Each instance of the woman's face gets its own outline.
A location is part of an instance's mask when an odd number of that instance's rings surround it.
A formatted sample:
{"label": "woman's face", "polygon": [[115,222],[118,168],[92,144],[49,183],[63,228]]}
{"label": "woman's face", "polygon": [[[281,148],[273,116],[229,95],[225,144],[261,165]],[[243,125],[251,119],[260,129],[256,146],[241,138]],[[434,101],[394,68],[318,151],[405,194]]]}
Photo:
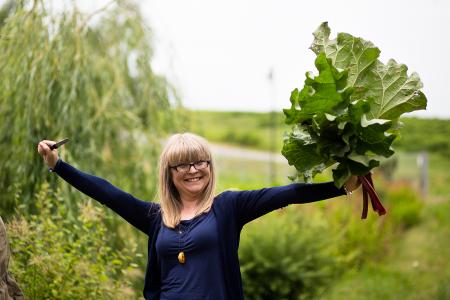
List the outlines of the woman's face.
{"label": "woman's face", "polygon": [[189,170],[185,172],[181,171],[171,168],[172,178],[173,182],[179,193],[181,197],[193,197],[197,196],[202,193],[208,184],[210,179],[210,164],[206,168],[200,169],[196,169],[192,164],[189,169]]}

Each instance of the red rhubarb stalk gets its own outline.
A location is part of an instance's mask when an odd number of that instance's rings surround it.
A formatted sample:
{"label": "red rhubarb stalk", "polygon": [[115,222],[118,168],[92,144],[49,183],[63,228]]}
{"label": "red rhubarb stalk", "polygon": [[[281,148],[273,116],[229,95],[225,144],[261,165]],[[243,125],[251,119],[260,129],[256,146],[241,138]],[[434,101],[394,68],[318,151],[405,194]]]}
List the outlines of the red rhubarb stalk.
{"label": "red rhubarb stalk", "polygon": [[367,191],[363,188],[363,209],[361,219],[365,219],[367,218],[368,208],[368,195]]}
{"label": "red rhubarb stalk", "polygon": [[380,216],[386,214],[386,211],[381,202],[375,190],[373,182],[371,175],[371,173],[369,173],[364,176],[358,176],[358,178],[362,185],[363,191],[363,208],[362,217],[360,218],[364,219],[367,217],[368,203],[368,198],[370,197],[371,202],[373,210],[377,212]]}

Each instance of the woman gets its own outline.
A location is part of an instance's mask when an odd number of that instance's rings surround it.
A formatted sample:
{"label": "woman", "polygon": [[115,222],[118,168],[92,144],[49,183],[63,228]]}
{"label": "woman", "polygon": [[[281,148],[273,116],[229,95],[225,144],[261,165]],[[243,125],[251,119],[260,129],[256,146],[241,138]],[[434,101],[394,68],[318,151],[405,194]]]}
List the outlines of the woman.
{"label": "woman", "polygon": [[[195,134],[185,133],[174,135],[169,139],[162,152],[159,163],[159,196],[160,204],[142,201],[115,187],[105,180],[79,171],[59,158],[57,150],[50,150],[49,145],[56,143],[45,139],[38,144],[38,150],[51,170],[82,192],[108,206],[130,223],[149,236],[148,245],[148,261],[145,279],[144,294],[145,299],[243,299],[242,285],[238,257],[239,238],[241,230],[245,224],[273,210],[295,203],[306,203],[325,199],[345,194],[344,189],[337,189],[332,182],[316,184],[296,184],[250,191],[227,191],[215,196],[215,165],[207,142]],[[353,176],[345,185],[347,191],[351,192],[359,186],[357,178]]]}

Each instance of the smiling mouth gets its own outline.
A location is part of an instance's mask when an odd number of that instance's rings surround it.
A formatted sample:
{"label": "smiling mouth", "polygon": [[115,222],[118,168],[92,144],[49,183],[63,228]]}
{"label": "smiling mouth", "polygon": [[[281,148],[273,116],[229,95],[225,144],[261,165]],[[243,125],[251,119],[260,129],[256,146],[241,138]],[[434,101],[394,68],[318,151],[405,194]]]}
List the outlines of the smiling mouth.
{"label": "smiling mouth", "polygon": [[195,182],[200,180],[202,177],[195,177],[186,179],[184,180],[190,182]]}

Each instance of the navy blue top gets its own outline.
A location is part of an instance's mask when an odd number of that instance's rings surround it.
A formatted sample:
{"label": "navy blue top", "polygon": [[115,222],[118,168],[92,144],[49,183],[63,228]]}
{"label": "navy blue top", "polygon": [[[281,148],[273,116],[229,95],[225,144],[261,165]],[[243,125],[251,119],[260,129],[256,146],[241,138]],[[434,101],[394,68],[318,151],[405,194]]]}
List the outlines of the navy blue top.
{"label": "navy blue top", "polygon": [[[242,282],[239,265],[238,252],[240,233],[245,224],[273,210],[284,207],[290,204],[297,204],[317,201],[345,194],[344,189],[337,189],[331,181],[327,183],[309,184],[297,183],[284,186],[247,191],[226,191],[215,197],[210,213],[215,217],[218,245],[218,253],[221,263],[217,267],[223,276],[226,299],[243,299]],[[157,242],[159,235],[163,235],[160,241],[164,241],[164,228],[159,204],[140,200],[116,187],[104,179],[85,173],[73,167],[60,159],[55,166],[54,171],[67,182],[82,192],[110,208],[135,227],[148,235],[148,261],[143,292],[145,299],[160,300],[163,287],[163,276],[166,288],[169,278],[181,279],[180,275],[170,271],[170,267],[166,268],[167,274],[161,274],[162,260],[158,259]],[[200,280],[196,280],[199,285],[203,284],[202,290],[220,288],[222,280],[217,278],[211,286],[207,277]],[[209,299],[207,298],[196,298],[197,290],[183,290],[186,299]],[[186,266],[191,258],[186,256]],[[171,247],[169,242],[166,246]]]}
{"label": "navy blue top", "polygon": [[[161,291],[160,300],[166,300],[191,299],[209,299],[226,300],[225,284],[219,252],[219,242],[217,232],[217,223],[213,213],[211,211],[189,220],[183,220],[174,230],[163,225],[156,241],[156,252],[161,275]],[[180,251],[184,251],[186,260],[184,265],[178,261],[178,255]]]}

